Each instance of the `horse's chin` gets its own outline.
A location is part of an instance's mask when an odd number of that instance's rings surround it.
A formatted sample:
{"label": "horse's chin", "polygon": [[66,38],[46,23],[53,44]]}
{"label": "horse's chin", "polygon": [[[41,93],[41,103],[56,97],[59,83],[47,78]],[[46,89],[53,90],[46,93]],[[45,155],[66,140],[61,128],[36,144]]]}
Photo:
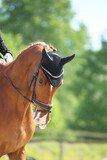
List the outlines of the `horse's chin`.
{"label": "horse's chin", "polygon": [[40,130],[41,129],[45,129],[46,128],[46,124],[42,125],[39,125]]}
{"label": "horse's chin", "polygon": [[47,114],[46,114],[42,117],[40,117],[41,113],[42,112],[37,112],[35,109],[33,116],[33,120],[37,127],[38,125],[40,129],[45,129],[46,127],[46,122]]}

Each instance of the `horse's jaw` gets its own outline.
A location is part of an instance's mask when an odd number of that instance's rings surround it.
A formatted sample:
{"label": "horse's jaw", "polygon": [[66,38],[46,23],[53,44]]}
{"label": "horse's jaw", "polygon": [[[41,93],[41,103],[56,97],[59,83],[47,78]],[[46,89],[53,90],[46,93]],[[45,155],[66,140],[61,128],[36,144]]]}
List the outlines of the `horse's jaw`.
{"label": "horse's jaw", "polygon": [[40,129],[45,129],[46,127],[46,122],[47,114],[46,114],[42,117],[40,117],[41,112],[38,112],[37,114],[36,110],[34,113],[33,120],[37,127],[38,125]]}

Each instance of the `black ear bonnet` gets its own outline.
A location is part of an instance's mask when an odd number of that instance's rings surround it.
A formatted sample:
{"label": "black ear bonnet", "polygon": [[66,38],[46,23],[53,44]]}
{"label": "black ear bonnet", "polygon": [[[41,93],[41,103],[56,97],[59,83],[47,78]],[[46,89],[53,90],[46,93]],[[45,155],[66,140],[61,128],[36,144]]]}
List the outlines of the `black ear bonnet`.
{"label": "black ear bonnet", "polygon": [[53,52],[46,52],[45,48],[44,50],[43,48],[42,55],[43,61],[41,67],[41,68],[48,79],[51,85],[55,87],[60,85],[62,81],[63,77],[64,70],[63,69],[63,65],[73,59],[75,55],[69,57],[63,58],[60,57],[57,53]]}

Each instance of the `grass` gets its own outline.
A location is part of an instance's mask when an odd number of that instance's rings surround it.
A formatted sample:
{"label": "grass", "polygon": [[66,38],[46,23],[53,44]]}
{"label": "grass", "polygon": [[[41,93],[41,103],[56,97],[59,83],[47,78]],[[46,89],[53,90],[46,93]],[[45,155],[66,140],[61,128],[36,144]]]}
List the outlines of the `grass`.
{"label": "grass", "polygon": [[[107,144],[75,144],[63,143],[61,149],[62,147],[62,160],[102,160],[103,158],[107,158]],[[53,142],[40,142],[36,144],[28,144],[26,148],[26,153],[27,157],[33,157],[37,160],[59,160],[61,159],[60,154],[60,144],[57,142],[51,141]]]}
{"label": "grass", "polygon": [[[59,142],[51,141],[43,141],[45,142],[30,143],[26,145],[26,156],[28,157],[32,157],[36,159],[37,160],[107,160],[107,144],[84,144],[86,143],[81,144],[77,144],[63,143],[61,148],[60,148],[60,144]],[[3,156],[0,160],[7,160],[9,159],[5,156]],[[59,158],[61,158],[60,155],[60,149],[62,150],[62,159]]]}

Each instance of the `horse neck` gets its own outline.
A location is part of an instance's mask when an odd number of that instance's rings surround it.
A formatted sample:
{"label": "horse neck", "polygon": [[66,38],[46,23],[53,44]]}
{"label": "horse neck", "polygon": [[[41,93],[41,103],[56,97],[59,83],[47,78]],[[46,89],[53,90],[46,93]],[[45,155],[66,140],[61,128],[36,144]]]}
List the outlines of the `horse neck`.
{"label": "horse neck", "polygon": [[[8,64],[4,67],[4,71],[3,72],[12,84],[21,92],[27,97],[30,99],[32,94],[32,91],[29,89],[28,78],[29,73],[32,67],[32,63],[31,63],[32,61],[30,57],[25,56],[25,57],[20,56],[18,57],[14,60],[14,61],[9,64]],[[15,92],[14,96],[15,94],[14,100],[20,99],[18,100],[18,104],[14,107],[17,107],[17,110],[19,114],[18,114],[20,117],[20,119],[23,119],[23,116],[27,113],[28,115],[27,108],[29,108],[30,103],[14,89],[13,92]],[[36,65],[35,68],[37,67]],[[31,77],[32,78],[33,74]],[[37,64],[38,66],[38,63]],[[30,110],[31,112],[31,109]]]}
{"label": "horse neck", "polygon": [[29,92],[30,94],[30,90],[29,88],[30,82],[34,73],[35,73],[37,68],[39,64],[41,59],[41,55],[39,53],[37,54],[36,55],[34,59],[34,54],[32,57],[31,54],[27,53],[23,54],[20,54],[13,62],[8,65],[6,72],[6,74],[9,79],[13,84],[13,85],[21,91],[23,91],[26,97],[26,93]]}
{"label": "horse neck", "polygon": [[21,63],[15,60],[15,61],[10,64],[7,68],[6,70],[6,74],[11,82],[18,88],[23,88],[23,86],[24,88],[23,83],[25,83],[27,74],[27,72],[29,69],[25,62]]}
{"label": "horse neck", "polygon": [[29,82],[27,81],[28,77],[29,70],[32,64],[32,62],[29,54],[25,53],[27,54],[20,54],[13,62],[9,64],[7,68],[6,73],[13,84],[18,88],[25,88],[25,85],[29,85],[25,83]]}

